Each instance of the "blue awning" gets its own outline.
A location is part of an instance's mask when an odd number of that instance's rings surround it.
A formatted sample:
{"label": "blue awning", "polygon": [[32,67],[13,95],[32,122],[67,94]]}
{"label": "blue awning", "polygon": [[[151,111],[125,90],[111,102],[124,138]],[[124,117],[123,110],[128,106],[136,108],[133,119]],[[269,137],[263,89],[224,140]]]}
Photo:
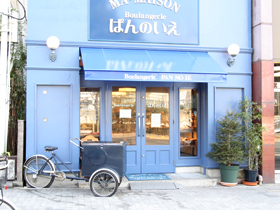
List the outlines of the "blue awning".
{"label": "blue awning", "polygon": [[208,53],[200,52],[159,51],[151,50],[135,50],[113,49],[85,48],[80,48],[81,55],[83,63],[83,67],[85,76],[85,80],[95,80],[118,81],[143,81],[174,82],[225,82],[227,78],[227,74]]}

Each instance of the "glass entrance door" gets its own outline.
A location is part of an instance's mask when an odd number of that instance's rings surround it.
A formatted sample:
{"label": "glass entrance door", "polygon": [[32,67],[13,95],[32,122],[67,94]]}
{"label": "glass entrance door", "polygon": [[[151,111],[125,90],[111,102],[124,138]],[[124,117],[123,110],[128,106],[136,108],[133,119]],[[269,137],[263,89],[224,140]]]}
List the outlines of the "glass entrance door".
{"label": "glass entrance door", "polygon": [[172,91],[171,85],[165,84],[156,85],[153,83],[138,83],[134,86],[124,86],[112,85],[112,142],[118,142],[127,141],[127,173],[151,173],[174,172],[173,159],[173,141],[171,133],[174,131],[170,126],[170,122],[172,118],[170,111],[173,106],[170,99],[172,94],[171,89]]}
{"label": "glass entrance door", "polygon": [[141,93],[142,99],[141,108],[141,113],[144,117],[143,128],[142,127],[143,132],[141,141],[142,145],[142,173],[151,173],[170,172],[174,172],[173,159],[173,150],[171,146],[173,142],[172,136],[170,135],[172,131],[171,121],[172,117],[170,114],[171,107],[170,92],[173,89],[169,86],[151,86],[148,84],[143,84]]}

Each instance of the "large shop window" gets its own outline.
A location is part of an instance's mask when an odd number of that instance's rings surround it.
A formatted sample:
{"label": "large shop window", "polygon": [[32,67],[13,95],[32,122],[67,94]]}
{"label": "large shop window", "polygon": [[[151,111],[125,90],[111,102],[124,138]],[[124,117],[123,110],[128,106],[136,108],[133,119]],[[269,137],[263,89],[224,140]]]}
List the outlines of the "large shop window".
{"label": "large shop window", "polygon": [[274,114],[275,116],[279,116],[280,114],[280,92],[276,92],[279,91],[280,89],[276,91],[274,89],[274,99],[275,97],[274,102]]}
{"label": "large shop window", "polygon": [[280,130],[280,83],[277,82],[274,88],[274,119],[275,131],[277,134]]}
{"label": "large shop window", "polygon": [[136,145],[136,87],[112,87],[112,140],[114,143],[118,143],[126,141],[128,145]]}
{"label": "large shop window", "polygon": [[100,139],[100,135],[99,137],[100,131],[100,92],[99,88],[81,88],[80,91],[80,139],[83,141],[99,141]]}
{"label": "large shop window", "polygon": [[197,147],[198,143],[197,132],[197,91],[196,89],[180,89],[180,155],[181,157],[190,156],[197,156]]}

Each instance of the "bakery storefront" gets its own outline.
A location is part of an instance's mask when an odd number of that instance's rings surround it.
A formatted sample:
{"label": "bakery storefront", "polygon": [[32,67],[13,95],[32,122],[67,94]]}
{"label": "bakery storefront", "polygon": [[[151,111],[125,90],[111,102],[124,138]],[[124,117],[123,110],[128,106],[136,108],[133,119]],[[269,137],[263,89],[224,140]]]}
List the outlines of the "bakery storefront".
{"label": "bakery storefront", "polygon": [[[209,162],[205,155],[209,149],[209,144],[215,141],[216,118],[221,116],[229,106],[235,107],[243,95],[251,95],[251,74],[247,72],[247,64],[238,66],[234,73],[228,73],[230,67],[225,64],[228,57],[226,47],[221,47],[213,34],[209,33],[206,39],[205,30],[207,19],[202,13],[207,11],[203,4],[205,0],[114,0],[106,1],[90,0],[84,1],[78,6],[71,5],[69,11],[63,10],[61,5],[53,2],[60,12],[61,29],[57,28],[48,34],[57,36],[60,40],[60,47],[56,50],[57,60],[53,62],[45,58],[43,62],[35,61],[36,53],[46,54],[48,49],[37,40],[45,39],[43,32],[30,32],[27,42],[30,58],[27,68],[28,76],[27,87],[28,91],[27,114],[27,156],[41,152],[45,144],[57,145],[63,156],[73,168],[79,169],[79,151],[70,144],[68,139],[78,137],[83,141],[118,142],[127,142],[127,173],[149,173],[176,172],[176,169],[184,167],[198,167],[206,170],[218,166],[213,162]],[[30,10],[29,29],[39,24],[32,12],[44,4],[29,1]],[[250,63],[251,49],[243,45],[241,62]],[[76,32],[71,33],[71,25],[67,19],[75,20]],[[237,3],[237,6],[247,8],[247,4]],[[225,29],[221,27],[215,28],[222,33]],[[55,24],[55,19],[51,17],[49,21]],[[227,43],[223,35],[222,44]],[[43,13],[48,11],[40,7]],[[246,39],[242,35],[239,40]],[[86,13],[80,17],[76,15]],[[237,41],[231,38],[230,42]],[[210,5],[213,10],[215,5]]]}

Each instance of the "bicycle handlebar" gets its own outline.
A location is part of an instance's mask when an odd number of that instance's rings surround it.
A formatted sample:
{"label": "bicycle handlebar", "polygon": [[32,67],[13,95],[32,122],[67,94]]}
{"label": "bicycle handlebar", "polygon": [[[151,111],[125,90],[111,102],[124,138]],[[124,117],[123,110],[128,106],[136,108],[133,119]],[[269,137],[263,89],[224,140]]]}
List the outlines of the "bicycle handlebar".
{"label": "bicycle handlebar", "polygon": [[74,139],[70,139],[70,142],[81,149],[82,149],[84,148],[80,146],[74,142],[73,141],[73,140],[77,140],[81,142],[82,144],[82,141],[78,138],[72,138]]}

